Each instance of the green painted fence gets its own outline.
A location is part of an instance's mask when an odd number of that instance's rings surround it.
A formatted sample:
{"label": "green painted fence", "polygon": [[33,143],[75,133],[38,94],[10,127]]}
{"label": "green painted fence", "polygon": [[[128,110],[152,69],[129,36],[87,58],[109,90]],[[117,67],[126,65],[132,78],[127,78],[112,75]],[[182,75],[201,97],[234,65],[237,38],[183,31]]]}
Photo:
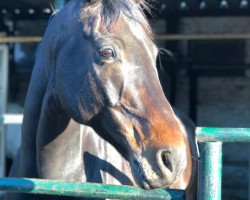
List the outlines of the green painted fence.
{"label": "green painted fence", "polygon": [[[185,199],[184,191],[178,190],[166,190],[162,189],[150,190],[144,190],[136,187],[99,184],[89,183],[78,183],[49,180],[29,179],[18,179],[2,178],[0,181],[0,190],[12,192],[21,192],[37,194],[47,194],[54,195],[71,196],[95,198],[124,199],[153,199],[178,200]],[[200,145],[199,177],[198,200],[221,200],[221,185],[222,163],[222,144],[225,142],[250,142],[250,128],[213,128],[201,127],[196,129],[196,137]],[[6,121],[0,118],[0,122]]]}
{"label": "green painted fence", "polygon": [[88,183],[67,182],[51,180],[29,179],[20,179],[2,178],[0,181],[0,190],[8,191],[13,192],[19,192],[37,194],[44,194],[66,196],[82,197],[97,198],[122,199],[155,200],[180,200],[184,199],[184,192],[180,190],[166,190],[162,189],[150,190],[144,190],[137,187],[126,186],[118,185],[111,185]]}
{"label": "green painted fence", "polygon": [[[85,183],[69,182],[50,180],[28,179],[23,178],[19,179],[5,178],[0,178],[0,191],[17,192],[23,193],[40,194],[58,195],[65,196],[86,197],[91,198],[99,198],[120,199],[157,200],[162,200],[160,199],[169,200],[181,200],[185,199],[185,192],[180,190],[168,190],[162,189],[148,190],[144,190],[140,188],[136,187],[116,185],[110,185],[90,183]],[[22,121],[23,115],[3,115],[0,119],[0,124],[20,124]]]}
{"label": "green painted fence", "polygon": [[215,128],[201,127],[196,129],[196,137],[198,142],[201,143],[200,148],[199,179],[198,200],[221,200],[221,188],[222,166],[222,144],[226,142],[250,142],[250,128]]}

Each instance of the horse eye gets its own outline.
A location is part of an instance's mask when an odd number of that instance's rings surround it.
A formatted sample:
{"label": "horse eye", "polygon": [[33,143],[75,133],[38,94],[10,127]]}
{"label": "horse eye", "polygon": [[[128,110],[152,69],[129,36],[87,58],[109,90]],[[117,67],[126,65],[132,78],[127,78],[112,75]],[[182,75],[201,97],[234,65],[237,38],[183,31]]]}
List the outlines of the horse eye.
{"label": "horse eye", "polygon": [[111,48],[108,48],[100,50],[100,54],[103,58],[108,59],[114,57],[114,53],[112,49]]}

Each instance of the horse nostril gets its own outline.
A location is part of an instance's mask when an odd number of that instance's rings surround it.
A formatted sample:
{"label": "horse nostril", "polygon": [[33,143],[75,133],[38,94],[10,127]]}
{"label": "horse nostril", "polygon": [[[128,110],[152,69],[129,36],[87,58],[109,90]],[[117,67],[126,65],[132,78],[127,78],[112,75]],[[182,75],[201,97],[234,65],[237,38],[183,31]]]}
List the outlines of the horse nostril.
{"label": "horse nostril", "polygon": [[175,171],[174,170],[173,162],[172,157],[170,153],[171,152],[166,151],[163,151],[161,157],[163,163],[166,168],[171,172]]}

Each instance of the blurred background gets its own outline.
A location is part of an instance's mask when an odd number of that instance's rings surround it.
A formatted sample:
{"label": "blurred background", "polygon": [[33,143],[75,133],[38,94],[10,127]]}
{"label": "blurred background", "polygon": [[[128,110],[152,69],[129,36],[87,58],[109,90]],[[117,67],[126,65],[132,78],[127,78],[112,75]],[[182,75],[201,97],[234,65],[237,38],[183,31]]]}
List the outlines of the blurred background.
{"label": "blurred background", "polygon": [[[155,40],[161,51],[161,61],[158,60],[159,75],[166,95],[172,105],[188,115],[198,126],[227,127],[250,127],[250,14],[250,0],[159,0],[151,3],[153,14],[148,16],[155,35]],[[0,116],[5,113],[12,125],[0,125],[0,148],[1,152],[0,167],[0,176],[4,176],[8,171],[12,159],[15,154],[20,142],[20,122],[22,118],[23,106],[34,62],[37,45],[45,31],[49,19],[54,10],[61,9],[67,1],[63,0],[0,0]],[[250,157],[249,144],[243,143],[236,143],[232,144],[223,144],[223,200],[250,200],[250,172],[249,167]],[[172,53],[165,53],[164,49],[168,50]]]}

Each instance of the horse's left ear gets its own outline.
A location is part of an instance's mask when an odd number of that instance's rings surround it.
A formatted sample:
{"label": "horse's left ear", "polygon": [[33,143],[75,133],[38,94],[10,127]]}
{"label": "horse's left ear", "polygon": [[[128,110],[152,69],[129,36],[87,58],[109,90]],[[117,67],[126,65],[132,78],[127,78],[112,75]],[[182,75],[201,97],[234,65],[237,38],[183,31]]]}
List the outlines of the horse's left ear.
{"label": "horse's left ear", "polygon": [[[147,8],[149,4],[148,5],[148,1],[144,0],[133,0],[136,4],[141,5],[143,7]],[[154,0],[149,0],[152,1]]]}

